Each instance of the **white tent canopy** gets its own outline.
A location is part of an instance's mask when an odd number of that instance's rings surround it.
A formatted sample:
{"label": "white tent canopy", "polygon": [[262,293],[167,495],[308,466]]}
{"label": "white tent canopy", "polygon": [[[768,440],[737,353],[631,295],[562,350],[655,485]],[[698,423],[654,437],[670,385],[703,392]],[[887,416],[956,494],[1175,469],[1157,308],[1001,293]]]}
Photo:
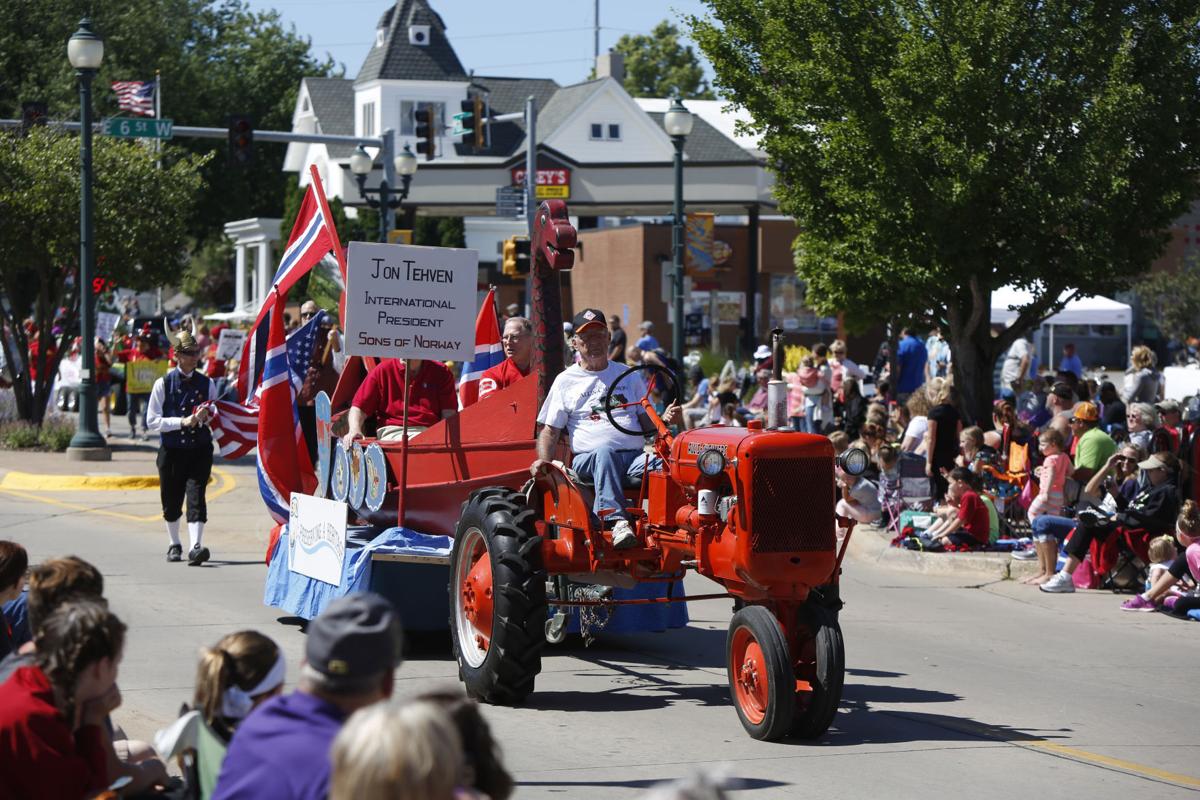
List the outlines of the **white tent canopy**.
{"label": "white tent canopy", "polygon": [[[1126,331],[1126,354],[1131,348],[1133,320],[1132,309],[1129,305],[1101,296],[1072,299],[1057,313],[1046,319],[1041,325],[1048,331],[1050,352],[1054,354],[1054,325],[1083,325],[1124,326]],[[1020,309],[1034,300],[1033,293],[1027,290],[1007,286],[993,291],[991,303],[991,323],[996,324],[1008,324],[1017,318]],[[1075,290],[1069,290],[1063,293],[1062,298],[1070,296]]]}
{"label": "white tent canopy", "polygon": [[[1132,310],[1129,305],[1101,296],[1071,299],[1061,311],[1045,320],[1043,325],[1132,325]],[[996,324],[1006,324],[1016,319],[1020,308],[1032,302],[1034,298],[1030,291],[1009,286],[995,290],[992,295],[991,306],[991,323]],[[1070,296],[1075,290],[1068,290],[1061,297]]]}

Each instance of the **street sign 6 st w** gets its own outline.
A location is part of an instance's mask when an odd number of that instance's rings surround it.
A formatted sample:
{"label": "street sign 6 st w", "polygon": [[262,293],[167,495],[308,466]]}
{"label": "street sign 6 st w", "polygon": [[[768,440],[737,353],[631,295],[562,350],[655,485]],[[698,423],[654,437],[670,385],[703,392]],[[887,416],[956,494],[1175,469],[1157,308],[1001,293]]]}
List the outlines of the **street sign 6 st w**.
{"label": "street sign 6 st w", "polygon": [[121,138],[139,138],[170,139],[172,136],[173,120],[169,119],[145,118],[119,118],[108,118],[103,121],[102,131],[103,135]]}

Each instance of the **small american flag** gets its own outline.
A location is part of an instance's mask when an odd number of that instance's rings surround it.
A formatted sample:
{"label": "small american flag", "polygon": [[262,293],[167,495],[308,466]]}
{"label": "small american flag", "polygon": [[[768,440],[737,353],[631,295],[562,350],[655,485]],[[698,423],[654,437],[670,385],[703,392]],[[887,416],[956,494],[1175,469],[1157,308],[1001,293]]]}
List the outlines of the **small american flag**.
{"label": "small american flag", "polygon": [[155,117],[154,97],[157,81],[118,81],[111,84],[117,96],[118,106],[121,110],[128,111],[134,114],[151,117]]}
{"label": "small american flag", "polygon": [[227,459],[235,459],[245,455],[257,446],[257,434],[259,410],[256,405],[245,405],[229,401],[214,401],[203,405],[208,406],[213,413],[212,432],[220,455]]}
{"label": "small american flag", "polygon": [[310,321],[287,337],[287,352],[291,382],[296,390],[300,390],[311,363],[317,335],[328,314],[324,310],[320,310]]}

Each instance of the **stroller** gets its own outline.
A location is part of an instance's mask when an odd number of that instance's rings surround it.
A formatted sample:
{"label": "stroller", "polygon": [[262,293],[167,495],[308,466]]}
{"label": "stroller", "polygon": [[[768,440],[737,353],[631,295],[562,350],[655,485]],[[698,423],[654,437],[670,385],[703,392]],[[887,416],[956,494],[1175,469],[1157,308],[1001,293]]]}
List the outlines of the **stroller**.
{"label": "stroller", "polygon": [[898,467],[900,483],[898,501],[886,504],[884,510],[888,520],[888,530],[896,534],[900,534],[903,526],[902,519],[906,511],[928,512],[932,510],[933,502],[932,481],[925,473],[925,458],[909,453],[902,453],[899,458]]}

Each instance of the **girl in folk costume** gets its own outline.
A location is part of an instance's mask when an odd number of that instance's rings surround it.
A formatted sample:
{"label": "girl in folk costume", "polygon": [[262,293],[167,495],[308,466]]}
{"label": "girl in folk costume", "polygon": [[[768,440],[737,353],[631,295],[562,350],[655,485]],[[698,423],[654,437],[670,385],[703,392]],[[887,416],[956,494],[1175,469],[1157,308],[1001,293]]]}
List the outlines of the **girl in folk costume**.
{"label": "girl in folk costume", "polygon": [[177,366],[155,381],[148,404],[147,419],[149,427],[160,434],[161,442],[157,458],[163,514],[170,541],[166,560],[176,562],[182,558],[179,530],[184,500],[186,496],[189,540],[188,564],[197,567],[210,557],[209,550],[201,544],[207,516],[205,494],[212,467],[212,436],[207,426],[210,419],[208,407],[198,408],[203,404],[216,399],[215,383],[196,369],[201,350],[192,335],[185,331],[178,335],[174,349]]}

